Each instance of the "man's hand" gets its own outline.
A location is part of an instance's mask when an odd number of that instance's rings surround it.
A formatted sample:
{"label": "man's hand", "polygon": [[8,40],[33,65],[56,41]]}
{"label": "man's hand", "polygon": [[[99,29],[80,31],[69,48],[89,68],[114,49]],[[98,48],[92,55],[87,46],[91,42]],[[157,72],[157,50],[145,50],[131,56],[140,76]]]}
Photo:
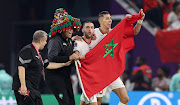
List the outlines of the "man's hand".
{"label": "man's hand", "polygon": [[64,66],[69,66],[72,62],[73,61],[69,61],[65,63],[64,62]]}
{"label": "man's hand", "polygon": [[86,56],[82,55],[80,57],[81,60],[85,59],[85,57]]}
{"label": "man's hand", "polygon": [[142,10],[141,8],[139,13],[140,13],[142,17],[141,19],[142,21],[145,17],[145,13],[143,12],[143,8]]}
{"label": "man's hand", "polygon": [[82,41],[82,38],[79,36],[77,35],[73,37],[72,38],[73,41],[77,40],[78,41]]}
{"label": "man's hand", "polygon": [[92,35],[92,40],[96,40],[96,38],[97,38],[95,34]]}
{"label": "man's hand", "polygon": [[22,86],[21,84],[21,87],[20,94],[26,96],[24,95],[28,95],[26,94],[27,92],[27,87],[26,86]]}
{"label": "man's hand", "polygon": [[80,58],[79,55],[78,55],[74,53],[70,56],[69,60],[70,58],[70,61],[74,60],[78,60]]}

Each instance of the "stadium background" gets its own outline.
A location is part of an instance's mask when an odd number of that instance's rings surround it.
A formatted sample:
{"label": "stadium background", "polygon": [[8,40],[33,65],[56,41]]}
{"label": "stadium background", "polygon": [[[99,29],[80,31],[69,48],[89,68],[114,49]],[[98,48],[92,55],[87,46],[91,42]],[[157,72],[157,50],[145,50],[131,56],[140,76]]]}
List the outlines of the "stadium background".
{"label": "stadium background", "polygon": [[[82,23],[87,20],[92,20],[95,25],[95,27],[99,27],[97,19],[97,14],[103,10],[109,11],[112,16],[113,22],[113,28],[122,18],[123,20],[124,15],[130,13],[127,9],[131,8],[133,12],[131,13],[138,13],[139,10],[127,0],[11,0],[7,1],[1,0],[0,3],[0,12],[1,14],[0,19],[1,27],[0,50],[0,63],[3,63],[5,66],[5,70],[12,76],[17,69],[16,66],[17,54],[22,47],[32,42],[32,35],[36,29],[41,29],[49,32],[51,22],[53,18],[53,14],[56,9],[61,7],[65,9],[70,14],[74,17],[77,17],[81,19]],[[171,69],[171,76],[177,71],[175,71],[179,63],[162,63],[160,59],[160,55],[157,48],[155,43],[154,36],[147,28],[143,26],[139,34],[135,39],[136,47],[128,53],[127,61],[126,70],[131,71],[133,66],[135,65],[135,60],[137,56],[145,56],[147,60],[147,64],[152,68],[154,78],[156,75],[156,71],[159,65],[168,65]],[[45,47],[44,52],[47,53],[46,49]],[[1,100],[3,96],[0,96],[0,100]],[[134,100],[130,96],[130,100]],[[79,32],[78,35],[83,33]],[[135,94],[140,94],[138,93],[132,93]],[[123,4],[125,2],[126,6]],[[161,94],[166,94],[165,92]]]}

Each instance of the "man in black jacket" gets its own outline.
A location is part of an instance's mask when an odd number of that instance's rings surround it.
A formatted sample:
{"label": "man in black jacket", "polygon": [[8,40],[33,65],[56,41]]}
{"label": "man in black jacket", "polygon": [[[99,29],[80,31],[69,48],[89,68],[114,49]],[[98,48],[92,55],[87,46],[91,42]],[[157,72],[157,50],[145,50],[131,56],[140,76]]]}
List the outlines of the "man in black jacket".
{"label": "man in black jacket", "polygon": [[[50,39],[48,45],[48,57],[49,61],[57,62],[61,62],[62,63],[67,61],[71,61],[79,59],[79,56],[74,53],[73,52],[73,43],[71,39],[72,35],[72,33],[80,28],[81,24],[79,20],[79,19],[74,18],[71,16],[61,8],[56,10],[53,22],[51,26],[51,28],[49,36]],[[46,70],[46,80],[49,87],[52,91],[58,101],[59,105],[75,105],[74,97],[71,80],[70,77],[71,67],[74,65],[72,64],[69,66],[58,69],[50,70]]]}

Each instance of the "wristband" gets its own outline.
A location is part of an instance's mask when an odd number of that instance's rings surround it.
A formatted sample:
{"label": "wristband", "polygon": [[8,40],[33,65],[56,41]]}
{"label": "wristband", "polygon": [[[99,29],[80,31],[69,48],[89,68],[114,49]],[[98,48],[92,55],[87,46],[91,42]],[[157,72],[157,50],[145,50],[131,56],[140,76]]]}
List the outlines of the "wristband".
{"label": "wristband", "polygon": [[62,63],[62,67],[66,66],[65,65],[65,63]]}
{"label": "wristband", "polygon": [[137,23],[142,24],[143,20],[141,19],[140,18],[137,22]]}

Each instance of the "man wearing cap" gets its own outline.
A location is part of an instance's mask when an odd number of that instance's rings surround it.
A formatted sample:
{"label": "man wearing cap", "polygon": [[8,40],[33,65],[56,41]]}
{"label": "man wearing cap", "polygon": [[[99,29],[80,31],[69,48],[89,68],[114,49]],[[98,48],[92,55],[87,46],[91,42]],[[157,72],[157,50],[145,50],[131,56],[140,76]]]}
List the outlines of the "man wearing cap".
{"label": "man wearing cap", "polygon": [[[79,59],[79,56],[74,53],[73,52],[73,43],[71,39],[73,32],[74,32],[80,29],[81,25],[81,23],[79,19],[73,17],[66,12],[63,8],[60,8],[56,10],[54,14],[54,18],[52,23],[51,28],[49,35],[48,52],[48,57],[49,61],[56,62],[61,62],[61,63],[69,61],[73,61]],[[47,69],[45,72],[46,74],[46,81],[53,94],[54,94],[59,104],[60,105],[75,105],[74,97],[71,80],[70,78],[71,68],[74,65],[72,64],[69,66],[58,69],[50,70]]]}

